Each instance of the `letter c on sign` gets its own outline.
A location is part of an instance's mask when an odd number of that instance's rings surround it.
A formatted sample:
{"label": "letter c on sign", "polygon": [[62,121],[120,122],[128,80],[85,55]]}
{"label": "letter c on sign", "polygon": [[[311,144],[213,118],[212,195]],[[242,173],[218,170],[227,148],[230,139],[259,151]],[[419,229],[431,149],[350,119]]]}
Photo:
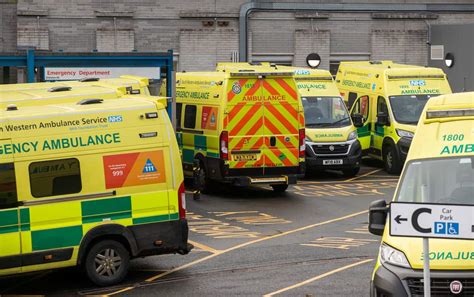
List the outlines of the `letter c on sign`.
{"label": "letter c on sign", "polygon": [[418,221],[418,217],[423,213],[427,213],[431,214],[432,212],[432,210],[428,208],[420,208],[413,212],[411,222],[412,220],[412,224],[415,229],[416,230],[421,233],[431,233],[433,229],[429,228],[423,228],[419,225]]}

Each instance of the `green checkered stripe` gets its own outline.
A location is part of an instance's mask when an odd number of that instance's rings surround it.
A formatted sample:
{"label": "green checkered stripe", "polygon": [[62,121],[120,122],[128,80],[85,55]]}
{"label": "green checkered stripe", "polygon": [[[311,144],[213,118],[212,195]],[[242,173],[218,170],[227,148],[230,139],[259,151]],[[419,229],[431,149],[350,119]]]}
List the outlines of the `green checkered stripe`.
{"label": "green checkered stripe", "polygon": [[183,163],[192,164],[197,154],[200,153],[206,157],[219,158],[218,145],[218,141],[217,137],[208,137],[204,135],[193,135],[192,139],[192,143],[186,143],[182,139],[186,136],[182,133],[178,133],[178,143],[182,152]]}
{"label": "green checkered stripe", "polygon": [[[26,208],[17,210],[0,211],[0,239],[2,234],[15,233],[20,231],[31,234],[32,251],[35,251],[68,247],[79,245],[84,233],[84,229],[89,230],[89,228],[82,228],[91,224],[95,225],[100,222],[109,221],[114,221],[122,219],[130,219],[133,225],[151,223],[161,222],[179,219],[179,213],[136,218],[133,217],[131,196],[87,201],[81,201],[81,210],[82,224],[78,225],[42,230],[31,230],[30,219],[30,209]],[[54,214],[52,214],[52,220],[54,220]]]}
{"label": "green checkered stripe", "polygon": [[365,125],[365,126],[358,128],[357,127],[357,131],[358,137],[365,137],[370,135],[369,126],[370,125]]}

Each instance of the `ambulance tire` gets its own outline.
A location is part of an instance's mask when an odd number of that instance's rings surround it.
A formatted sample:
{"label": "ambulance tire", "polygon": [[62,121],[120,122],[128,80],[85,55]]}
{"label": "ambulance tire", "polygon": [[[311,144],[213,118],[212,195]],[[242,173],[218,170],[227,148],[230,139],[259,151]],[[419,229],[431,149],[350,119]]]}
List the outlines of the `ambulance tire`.
{"label": "ambulance tire", "polygon": [[392,174],[400,174],[402,168],[402,164],[400,160],[400,158],[396,149],[393,145],[389,144],[383,147],[383,156],[384,166],[387,173]]}
{"label": "ambulance tire", "polygon": [[126,276],[128,272],[130,260],[129,252],[127,250],[120,242],[113,240],[102,240],[95,243],[90,249],[88,253],[84,264],[85,271],[89,279],[98,286],[111,286],[120,283]]}
{"label": "ambulance tire", "polygon": [[360,171],[360,167],[358,167],[360,166],[348,169],[344,169],[343,172],[344,177],[352,177],[356,176],[359,172]]}
{"label": "ambulance tire", "polygon": [[200,161],[200,169],[199,173],[200,179],[200,184],[199,186],[200,190],[203,194],[207,194],[211,193],[212,186],[210,185],[211,181],[209,180],[205,166],[202,161],[201,163]]}
{"label": "ambulance tire", "polygon": [[275,185],[271,185],[271,188],[272,186],[274,192],[277,193],[283,193],[288,189],[288,185],[286,184],[279,184]]}

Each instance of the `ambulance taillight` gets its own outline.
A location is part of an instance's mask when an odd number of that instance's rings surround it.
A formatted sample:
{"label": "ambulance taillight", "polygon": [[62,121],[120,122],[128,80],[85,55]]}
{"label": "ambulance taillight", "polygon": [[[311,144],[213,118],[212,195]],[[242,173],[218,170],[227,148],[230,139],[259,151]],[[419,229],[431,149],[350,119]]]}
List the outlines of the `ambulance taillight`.
{"label": "ambulance taillight", "polygon": [[229,142],[228,137],[228,132],[226,131],[222,131],[220,135],[220,159],[224,160],[228,160],[229,155],[228,154],[228,146]]}
{"label": "ambulance taillight", "polygon": [[179,218],[181,219],[185,219],[186,217],[186,198],[184,182],[182,182],[178,190],[178,200],[179,214]]}
{"label": "ambulance taillight", "polygon": [[305,156],[305,129],[300,129],[299,132],[299,156],[300,158],[304,158]]}

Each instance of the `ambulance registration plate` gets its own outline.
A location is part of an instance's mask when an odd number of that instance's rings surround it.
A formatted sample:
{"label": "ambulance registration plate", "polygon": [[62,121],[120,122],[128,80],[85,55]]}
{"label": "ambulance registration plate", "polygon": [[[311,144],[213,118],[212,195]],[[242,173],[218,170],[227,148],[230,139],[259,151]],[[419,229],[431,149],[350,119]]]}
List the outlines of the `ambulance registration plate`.
{"label": "ambulance registration plate", "polygon": [[257,154],[236,154],[238,155],[233,155],[233,160],[236,161],[256,161],[258,156]]}
{"label": "ambulance registration plate", "polygon": [[341,165],[343,164],[343,160],[341,159],[333,159],[331,160],[323,160],[323,165]]}

